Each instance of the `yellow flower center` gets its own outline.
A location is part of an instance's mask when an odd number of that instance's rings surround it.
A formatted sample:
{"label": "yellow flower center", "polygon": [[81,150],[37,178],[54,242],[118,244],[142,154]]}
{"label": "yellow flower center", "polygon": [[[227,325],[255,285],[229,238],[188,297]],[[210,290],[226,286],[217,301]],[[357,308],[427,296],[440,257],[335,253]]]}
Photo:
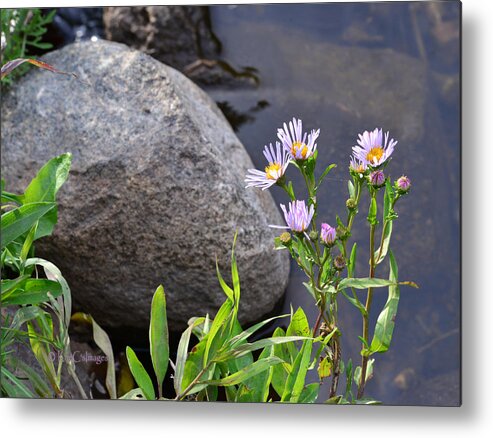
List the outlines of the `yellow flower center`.
{"label": "yellow flower center", "polygon": [[266,177],[269,179],[276,180],[281,176],[281,165],[278,163],[270,163],[268,164],[270,165],[265,168]]}
{"label": "yellow flower center", "polygon": [[363,164],[359,164],[357,168],[354,169],[355,172],[360,173],[364,173],[365,171]]}
{"label": "yellow flower center", "polygon": [[385,152],[381,146],[376,146],[378,147],[373,147],[368,153],[366,157],[367,161],[371,163],[379,162]]}
{"label": "yellow flower center", "polygon": [[294,156],[292,157],[299,158],[300,153],[302,159],[305,159],[308,152],[308,148],[306,144],[298,141],[297,142],[293,142],[291,150],[291,154]]}

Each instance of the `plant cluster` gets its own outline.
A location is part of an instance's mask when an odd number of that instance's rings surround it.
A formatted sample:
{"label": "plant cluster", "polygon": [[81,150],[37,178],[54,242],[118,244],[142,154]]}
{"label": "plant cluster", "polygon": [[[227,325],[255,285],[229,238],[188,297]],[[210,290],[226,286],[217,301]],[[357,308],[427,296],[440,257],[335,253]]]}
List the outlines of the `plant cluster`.
{"label": "plant cluster", "polygon": [[[335,227],[324,222],[318,223],[318,206],[317,193],[330,171],[337,166],[330,164],[317,179],[316,168],[318,153],[317,142],[321,130],[303,132],[302,120],[293,118],[289,123],[278,129],[276,147],[271,144],[263,148],[267,164],[264,171],[250,169],[246,177],[247,187],[257,187],[265,190],[277,184],[288,194],[290,202],[287,207],[281,203],[286,225],[273,227],[288,230],[275,239],[275,247],[279,250],[287,250],[308,278],[304,284],[319,310],[312,332],[313,336],[335,330],[335,334],[320,359],[321,378],[332,375],[329,399],[341,403],[363,399],[366,383],[373,373],[373,354],[387,351],[391,342],[399,298],[399,285],[405,284],[416,287],[413,282],[399,282],[396,259],[390,249],[393,221],[398,217],[395,208],[397,201],[409,192],[411,184],[407,176],[402,176],[393,182],[384,172],[389,164],[397,142],[379,128],[359,135],[357,143],[353,148],[349,165],[348,198],[346,202],[346,221],[342,220],[339,215],[335,215]],[[353,370],[351,359],[344,364],[340,339],[342,331],[338,323],[338,300],[341,294],[358,310],[362,318],[361,351],[361,365]],[[369,271],[368,277],[355,278],[357,255],[357,242],[353,243],[350,252],[348,247],[354,222],[359,210],[363,191],[367,191],[369,202],[367,220],[369,228],[369,241],[370,253],[368,257]],[[388,287],[388,299],[378,318],[371,339],[369,327],[373,295],[376,288]],[[302,175],[308,195],[307,201],[298,199],[291,181],[286,180],[288,165],[293,165]],[[377,266],[388,257],[390,272],[388,279],[376,278]],[[339,376],[343,370],[346,374],[346,396],[337,395]],[[378,216],[377,200],[378,196],[383,196],[383,209],[380,222]],[[356,398],[350,388],[354,379],[357,387]],[[366,299],[362,299],[357,291],[367,289]],[[380,231],[379,245],[376,232]]]}
{"label": "plant cluster", "polygon": [[[71,314],[71,299],[70,290],[60,271],[53,263],[35,256],[33,243],[40,238],[51,235],[57,220],[56,194],[67,178],[71,163],[71,154],[64,154],[51,160],[44,165],[22,194],[15,194],[5,191],[3,178],[1,185],[1,297],[2,317],[0,342],[1,346],[1,394],[13,397],[32,397],[36,394],[41,397],[64,397],[64,392],[61,384],[62,372],[65,367],[79,389],[82,397],[86,397],[75,371],[75,366],[70,349],[69,327]],[[24,345],[32,352],[40,367],[41,374],[15,355],[20,345]]]}

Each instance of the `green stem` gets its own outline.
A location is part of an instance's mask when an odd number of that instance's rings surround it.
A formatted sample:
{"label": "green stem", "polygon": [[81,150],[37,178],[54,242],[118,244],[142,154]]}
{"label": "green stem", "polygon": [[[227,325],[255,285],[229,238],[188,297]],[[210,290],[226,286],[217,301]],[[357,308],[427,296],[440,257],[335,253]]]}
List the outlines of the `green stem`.
{"label": "green stem", "polygon": [[[365,342],[362,346],[362,350],[366,349],[369,341],[369,318],[373,295],[373,288],[368,288],[368,289],[365,307],[366,312],[363,316],[363,330],[362,337]],[[366,381],[366,375],[369,356],[366,354],[362,356],[361,376],[359,381],[357,397],[359,399],[363,397]],[[371,223],[370,228],[370,267],[369,278],[374,278],[375,272],[375,259],[374,255],[375,233],[376,225]],[[376,198],[376,192],[372,192],[372,199]]]}
{"label": "green stem", "polygon": [[287,184],[284,181],[284,177],[283,180],[278,182],[278,184],[288,195],[291,200],[294,201],[296,200],[296,197],[294,193],[294,190],[290,191]]}

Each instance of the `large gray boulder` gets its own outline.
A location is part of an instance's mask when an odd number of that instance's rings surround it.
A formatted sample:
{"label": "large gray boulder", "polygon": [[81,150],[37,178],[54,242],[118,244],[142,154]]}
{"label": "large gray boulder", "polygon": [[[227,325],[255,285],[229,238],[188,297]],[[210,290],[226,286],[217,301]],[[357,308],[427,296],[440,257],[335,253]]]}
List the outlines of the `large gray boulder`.
{"label": "large gray boulder", "polygon": [[39,242],[38,254],[55,262],[69,281],[76,307],[92,314],[102,326],[147,328],[152,293],[161,282],[167,293],[169,323],[172,330],[182,329],[190,317],[208,313],[213,315],[224,299],[215,274],[216,255],[225,278],[229,278],[230,252],[234,234],[238,230],[237,253],[242,290],[240,318],[244,323],[257,320],[272,309],[283,293],[288,281],[289,263],[287,253],[273,251],[273,232],[267,225],[283,222],[270,193],[244,188],[244,175],[252,163],[246,151],[213,101],[182,74],[146,55],[120,44],[101,41],[75,44],[47,55],[42,59],[60,69],[78,73],[80,81],[34,69],[3,96],[1,142],[2,174],[10,191],[22,191],[41,165],[53,156],[68,151],[73,154],[73,164],[69,180],[59,193],[59,221],[54,235]]}

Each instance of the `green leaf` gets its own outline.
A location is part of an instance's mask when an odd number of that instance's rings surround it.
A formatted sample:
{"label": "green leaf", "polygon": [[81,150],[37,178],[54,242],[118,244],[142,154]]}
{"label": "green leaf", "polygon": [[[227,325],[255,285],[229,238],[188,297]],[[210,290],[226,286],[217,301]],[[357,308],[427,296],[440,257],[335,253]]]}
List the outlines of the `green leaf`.
{"label": "green leaf", "polygon": [[234,236],[234,239],[232,247],[231,258],[231,270],[233,285],[233,290],[235,310],[235,317],[238,311],[240,299],[240,282],[235,254],[235,249],[237,237],[237,231]]}
{"label": "green leaf", "polygon": [[17,370],[21,371],[29,380],[35,392],[42,398],[52,398],[53,395],[48,386],[39,374],[39,373],[25,363],[20,360],[16,358],[12,357],[10,359]]}
{"label": "green leaf", "polygon": [[148,374],[144,367],[137,357],[135,353],[131,348],[132,347],[126,346],[126,354],[130,369],[135,380],[147,400],[155,400],[155,393],[153,385],[151,379]]}
{"label": "green leaf", "polygon": [[393,225],[392,221],[389,221],[384,224],[384,232],[383,239],[381,245],[374,253],[374,257],[375,265],[380,264],[385,258],[388,252],[389,247],[391,238]]}
{"label": "green leaf", "polygon": [[[353,379],[353,366],[352,361],[353,360],[349,359],[345,367],[346,380],[345,397],[347,399],[352,398],[352,391],[351,391]],[[343,361],[342,363],[341,361],[342,365],[344,365]]]}
{"label": "green leaf", "polygon": [[286,332],[286,336],[294,336],[311,337],[311,331],[309,325],[308,320],[302,308],[300,306],[292,317],[289,325]]}
{"label": "green leaf", "polygon": [[267,324],[276,319],[284,318],[291,315],[287,314],[275,316],[258,323],[235,336],[228,342],[228,346],[235,347],[250,337],[254,333]]}
{"label": "green leaf", "polygon": [[348,180],[348,187],[349,197],[353,199],[357,198],[356,197],[356,191],[353,182],[350,180]]}
{"label": "green leaf", "polygon": [[125,394],[122,396],[118,398],[121,400],[141,400],[145,397],[141,389],[140,388],[136,388],[129,391]]}
{"label": "green leaf", "polygon": [[38,202],[34,203],[26,203],[26,204],[9,211],[1,216],[1,248],[3,248],[11,242],[32,228],[32,226],[57,205],[53,202]]}
{"label": "green leaf", "polygon": [[[365,383],[373,377],[373,369],[374,359],[369,359],[367,365]],[[360,383],[362,369],[361,366],[357,366],[354,372],[353,378],[356,385],[359,385],[359,381]]]}
{"label": "green leaf", "polygon": [[333,405],[344,404],[348,404],[347,402],[345,403],[343,402],[346,401],[342,396],[343,395],[337,395],[335,396],[330,398],[323,403]]}
{"label": "green leaf", "polygon": [[[272,367],[273,374],[272,377],[272,385],[277,394],[281,397],[284,392],[285,386],[287,380],[288,374],[292,370],[291,363],[291,355],[288,349],[288,344],[282,343],[280,344],[275,344],[273,348],[274,348],[274,355],[280,358],[284,361],[279,364]],[[273,333],[273,337],[281,338],[285,337],[285,333],[283,329],[278,326]]]}
{"label": "green leaf", "polygon": [[216,315],[210,329],[208,336],[203,358],[203,366],[205,367],[210,360],[214,358],[214,355],[218,349],[225,341],[225,334],[223,329],[228,326],[228,323],[233,315],[232,312],[233,306],[233,302],[228,299],[223,304]]}
{"label": "green leaf", "polygon": [[392,210],[392,204],[395,198],[395,193],[389,178],[387,178],[385,182],[384,205],[383,220],[392,220],[398,216]]}
{"label": "green leaf", "polygon": [[307,290],[316,302],[318,300],[317,295],[314,289],[311,284],[307,282],[303,282],[303,284]]}
{"label": "green leaf", "polygon": [[35,398],[34,394],[28,389],[26,385],[6,368],[2,365],[1,370],[2,379],[0,379],[2,388],[6,391],[9,397],[16,398]]}
{"label": "green leaf", "polygon": [[[57,192],[66,180],[68,176],[71,165],[72,156],[69,152],[54,158],[50,160],[42,167],[26,189],[24,193],[24,203],[45,202],[55,202]],[[34,240],[51,234],[57,221],[57,210],[53,209],[52,211],[40,220]]]}
{"label": "green leaf", "polygon": [[319,387],[320,389],[320,384],[317,382],[308,385],[304,388],[299,398],[298,403],[315,403],[318,397]]}
{"label": "green leaf", "polygon": [[377,405],[382,404],[381,402],[370,397],[363,397],[363,398],[355,400],[354,403],[357,405]]}
{"label": "green leaf", "polygon": [[25,261],[25,266],[26,268],[33,265],[38,265],[43,267],[46,275],[50,279],[59,282],[62,289],[63,298],[64,314],[64,322],[66,327],[69,327],[72,308],[72,301],[71,296],[70,289],[67,282],[62,275],[59,269],[52,263],[46,260],[39,258],[31,258]]}
{"label": "green leaf", "polygon": [[[273,367],[269,367],[268,369],[244,381],[238,391],[235,402],[265,402],[268,400],[270,384],[272,379]],[[263,359],[274,356],[273,351],[273,346],[264,348],[259,356],[259,359]]]}
{"label": "green leaf", "polygon": [[232,289],[227,285],[222,276],[219,269],[217,257],[216,260],[216,269],[217,277],[222,288],[228,299],[232,302],[234,302],[234,294],[233,289]]}
{"label": "green leaf", "polygon": [[357,250],[357,244],[356,241],[353,245],[350,256],[347,268],[348,273],[348,277],[354,277],[354,273],[356,264]]}
{"label": "green leaf", "polygon": [[377,220],[377,205],[376,198],[372,196],[371,200],[368,214],[367,218],[368,222],[372,225],[377,225],[378,221]]}
{"label": "green leaf", "polygon": [[345,288],[352,287],[358,289],[376,288],[381,287],[386,287],[397,283],[390,280],[375,278],[346,278],[341,280],[338,286],[338,290],[341,290]]}
{"label": "green leaf", "polygon": [[153,297],[151,306],[150,327],[149,332],[150,352],[154,370],[156,375],[159,394],[160,398],[162,395],[162,386],[168,366],[169,358],[169,340],[166,307],[166,299],[163,287],[160,285],[155,292]]}
{"label": "green leaf", "polygon": [[107,368],[105,382],[107,389],[111,399],[116,399],[117,397],[115,366],[115,361],[111,341],[108,335],[97,323],[90,315],[81,312],[73,314],[72,318],[73,321],[81,320],[92,325],[93,337],[94,341],[107,357]]}
{"label": "green leaf", "polygon": [[3,298],[8,296],[9,293],[17,288],[21,288],[22,289],[25,282],[29,277],[30,279],[30,275],[24,275],[12,280],[1,280],[1,296],[3,301]]}
{"label": "green leaf", "polygon": [[1,202],[4,203],[12,203],[20,205],[24,204],[23,203],[23,196],[17,195],[12,193],[6,192],[2,189],[1,196]]}
{"label": "green leaf", "polygon": [[324,380],[323,379],[328,377],[331,375],[332,365],[330,361],[329,361],[327,357],[324,357],[320,362],[318,368],[318,375],[320,380]]}
{"label": "green leaf", "polygon": [[8,294],[2,293],[1,301],[2,305],[35,305],[49,301],[48,292],[55,298],[62,294],[62,289],[60,284],[55,281],[44,279],[27,279],[24,284],[22,289],[20,288],[16,289]]}
{"label": "green leaf", "polygon": [[[59,379],[54,367],[54,364],[50,357],[46,342],[42,341],[35,330],[32,322],[27,322],[29,338],[31,349],[35,357],[49,382],[56,394],[61,394]],[[47,319],[38,317],[37,319],[41,326],[44,336],[52,339],[53,333],[53,329],[52,324],[49,328],[43,323]]]}
{"label": "green leaf", "polygon": [[297,341],[303,341],[313,338],[298,336],[286,336],[282,337],[277,337],[267,338],[256,341],[252,343],[245,343],[240,345],[233,349],[218,355],[215,359],[215,361],[220,362],[228,360],[234,358],[238,358],[243,356],[246,354],[263,348],[281,344],[289,343]]}
{"label": "green leaf", "polygon": [[394,324],[400,296],[398,281],[398,268],[394,257],[392,251],[389,251],[389,258],[390,266],[389,281],[393,284],[388,287],[388,298],[384,307],[377,320],[373,338],[370,347],[370,354],[377,353],[382,353],[388,350],[392,339]]}
{"label": "green leaf", "polygon": [[20,255],[20,259],[22,264],[24,264],[27,259],[34,240],[35,234],[37,229],[38,223],[35,223],[28,233],[23,243]]}
{"label": "green leaf", "polygon": [[243,369],[231,375],[218,380],[213,380],[203,381],[199,383],[210,385],[222,386],[226,386],[237,385],[254,376],[266,370],[272,366],[281,363],[282,359],[275,357],[267,357],[259,360],[249,365]]}
{"label": "green leaf", "polygon": [[[195,345],[192,349],[188,355],[187,359],[185,363],[181,385],[179,393],[183,392],[195,379],[203,369],[203,360],[207,339],[207,337]],[[193,395],[194,391],[193,390],[188,393]]]}
{"label": "green leaf", "polygon": [[315,190],[317,190],[320,186],[327,175],[332,169],[336,167],[336,164],[330,164],[324,171],[320,177],[317,183]]}
{"label": "green leaf", "polygon": [[288,376],[284,392],[281,398],[281,402],[288,402],[297,403],[304,387],[306,375],[309,368],[313,341],[305,341],[293,364],[292,369]]}
{"label": "green leaf", "polygon": [[204,319],[202,318],[197,318],[190,323],[188,328],[182,333],[179,343],[176,357],[174,378],[173,381],[176,395],[180,393],[182,386],[182,382],[185,369],[185,366],[188,354],[188,348],[192,331],[195,326],[201,324]]}

